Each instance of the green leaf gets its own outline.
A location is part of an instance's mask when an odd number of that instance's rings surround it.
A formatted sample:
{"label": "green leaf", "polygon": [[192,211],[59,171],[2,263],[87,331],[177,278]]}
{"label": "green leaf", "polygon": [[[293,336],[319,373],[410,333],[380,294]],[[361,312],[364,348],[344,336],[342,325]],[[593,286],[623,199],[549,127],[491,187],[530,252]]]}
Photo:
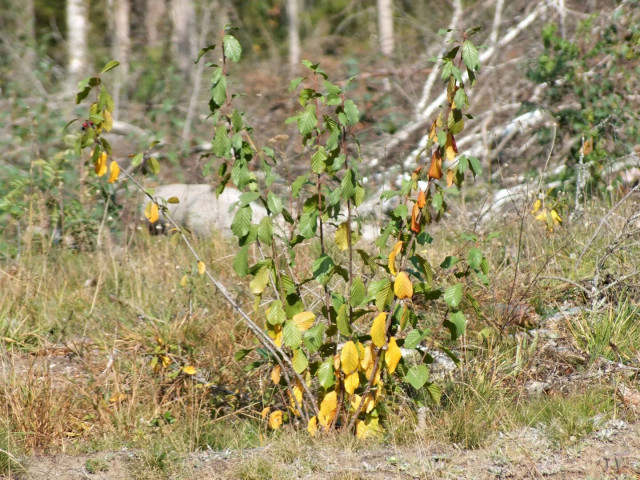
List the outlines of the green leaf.
{"label": "green leaf", "polygon": [[308,366],[308,360],[305,354],[302,349],[298,349],[294,350],[293,354],[292,363],[294,370],[296,373],[300,374],[305,371]]}
{"label": "green leaf", "polygon": [[483,258],[483,254],[481,250],[477,248],[473,248],[469,250],[468,257],[468,263],[470,267],[476,270],[480,270]]}
{"label": "green leaf", "polygon": [[289,86],[289,90],[288,88],[289,93],[295,91],[300,84],[306,77],[298,77],[291,80]]}
{"label": "green leaf", "polygon": [[409,349],[413,349],[419,344],[423,337],[423,333],[416,329],[413,329],[406,335],[404,343],[404,348]]}
{"label": "green leaf", "polygon": [[464,173],[468,168],[469,164],[468,159],[466,155],[461,155],[458,159],[458,170],[460,173]]}
{"label": "green leaf", "polygon": [[304,343],[309,353],[313,353],[319,350],[322,344],[324,333],[325,326],[322,324],[318,324],[306,331],[303,337]]}
{"label": "green leaf", "polygon": [[429,368],[423,364],[419,364],[411,367],[408,371],[405,377],[405,381],[412,385],[417,390],[423,387],[427,382],[429,378]]}
{"label": "green leaf", "polygon": [[273,224],[271,218],[267,216],[262,218],[258,227],[258,238],[260,242],[266,245],[271,246],[273,242]]}
{"label": "green leaf", "polygon": [[346,172],[344,177],[341,182],[342,193],[342,197],[346,200],[351,198],[354,196],[356,189],[356,181],[355,176],[352,170],[348,169]]}
{"label": "green leaf", "polygon": [[393,297],[393,290],[390,282],[388,279],[384,279],[382,284],[375,296],[375,301],[377,309],[381,312],[385,310],[390,303]]}
{"label": "green leaf", "polygon": [[309,174],[304,174],[299,176],[298,176],[291,186],[291,190],[294,197],[297,198],[302,187],[307,181]]}
{"label": "green leaf", "polygon": [[245,237],[249,232],[251,226],[252,214],[252,210],[250,206],[246,206],[239,209],[238,210],[235,215],[231,227],[232,232],[239,238]]}
{"label": "green leaf", "polygon": [[239,42],[234,36],[230,35],[224,35],[223,40],[223,47],[225,56],[232,61],[237,63],[241,59],[242,49],[241,45]]}
{"label": "green leaf", "polygon": [[215,49],[216,46],[215,43],[201,49],[200,50],[196,59],[193,63],[197,64],[203,55],[207,52],[211,50]]}
{"label": "green leaf", "polygon": [[[458,338],[463,335],[466,329],[466,320],[464,316],[463,312],[457,311],[450,314],[448,320],[443,321],[443,325],[450,330],[452,340],[456,340]],[[446,298],[446,292],[445,295]]]}
{"label": "green leaf", "polygon": [[260,197],[260,194],[257,192],[253,192],[249,191],[244,193],[240,195],[239,201],[240,203],[240,207],[244,207],[246,206]]}
{"label": "green leaf", "polygon": [[346,304],[342,304],[338,309],[338,313],[336,322],[338,330],[343,336],[347,337],[351,336],[352,332],[350,324],[347,306]]}
{"label": "green leaf", "polygon": [[313,172],[318,174],[323,173],[326,169],[326,161],[328,157],[325,149],[320,145],[311,158],[311,167]]}
{"label": "green leaf", "polygon": [[119,65],[120,65],[120,62],[113,60],[111,60],[104,66],[101,73],[106,73],[111,70],[115,68]]}
{"label": "green leaf", "polygon": [[[215,105],[220,106],[224,105],[227,99],[226,97],[227,93],[226,86],[226,79],[223,75],[218,80],[213,82],[213,85],[211,93],[211,98]],[[222,75],[222,69],[219,67],[215,70],[220,72],[220,75]],[[215,71],[214,76],[215,78]]]}
{"label": "green leaf", "polygon": [[286,320],[286,315],[282,306],[282,302],[279,300],[275,300],[270,306],[267,310],[266,315],[267,320],[269,324],[274,325],[283,324]]}
{"label": "green leaf", "polygon": [[362,280],[360,276],[358,276],[352,281],[351,292],[351,297],[350,302],[352,307],[356,307],[360,305],[364,299],[365,295],[365,287]]}
{"label": "green leaf", "polygon": [[277,215],[282,211],[283,207],[283,203],[281,199],[275,194],[273,192],[269,192],[267,196],[267,206],[269,210],[272,214]]}
{"label": "green leaf", "polygon": [[234,355],[234,359],[237,361],[241,361],[244,357],[245,358],[247,354],[251,353],[254,350],[252,349],[240,349],[242,350],[238,350]]}
{"label": "green leaf", "polygon": [[440,267],[444,269],[446,269],[450,268],[459,262],[461,260],[457,257],[453,256],[447,256],[441,264]]}
{"label": "green leaf", "polygon": [[474,174],[474,176],[478,176],[482,174],[482,165],[480,161],[475,157],[468,157],[471,169]]}
{"label": "green leaf", "polygon": [[234,258],[233,265],[234,270],[238,275],[242,277],[247,275],[249,270],[248,263],[248,252],[249,246],[248,244],[241,247]]}
{"label": "green leaf", "polygon": [[301,333],[299,329],[296,324],[292,321],[287,321],[283,329],[283,338],[285,345],[293,349],[298,348],[301,343]]}
{"label": "green leaf", "polygon": [[478,51],[473,43],[469,40],[464,40],[462,47],[462,54],[463,60],[467,68],[472,71],[477,71],[480,67]]}
{"label": "green leaf", "polygon": [[303,237],[308,239],[313,237],[316,235],[318,214],[317,211],[307,213],[303,214],[300,219],[299,228],[300,233]]}
{"label": "green leaf", "polygon": [[318,380],[321,386],[325,389],[332,387],[335,383],[335,378],[333,362],[333,358],[331,357],[322,363],[319,367],[317,372]]}
{"label": "green leaf", "polygon": [[468,98],[464,89],[459,87],[455,94],[454,99],[455,104],[457,109],[464,109],[464,108],[468,107]]}
{"label": "green leaf", "polygon": [[228,137],[227,131],[225,126],[221,125],[216,128],[214,138],[212,144],[212,153],[218,157],[223,158],[227,157],[229,154],[231,146],[231,143]]}
{"label": "green leaf", "polygon": [[250,283],[250,289],[254,295],[258,295],[262,294],[269,282],[270,277],[269,274],[269,267],[264,267],[259,270]]}
{"label": "green leaf", "polygon": [[444,294],[444,298],[445,302],[449,307],[454,309],[459,306],[463,296],[463,285],[460,283],[453,285],[446,289]]}
{"label": "green leaf", "polygon": [[326,283],[326,282],[334,264],[333,259],[329,256],[325,254],[317,258],[313,263],[312,267],[313,273],[313,277],[317,280],[322,284]]}
{"label": "green leaf", "polygon": [[441,389],[437,384],[432,382],[428,382],[426,389],[431,399],[435,404],[439,404],[441,399],[442,394],[442,390]]}
{"label": "green leaf", "polygon": [[297,122],[298,128],[300,132],[303,136],[311,133],[316,128],[317,122],[316,109],[314,104],[308,104],[304,111],[297,116]]}
{"label": "green leaf", "polygon": [[344,103],[344,111],[348,125],[354,125],[358,123],[360,117],[360,113],[355,103],[352,100],[348,99]]}

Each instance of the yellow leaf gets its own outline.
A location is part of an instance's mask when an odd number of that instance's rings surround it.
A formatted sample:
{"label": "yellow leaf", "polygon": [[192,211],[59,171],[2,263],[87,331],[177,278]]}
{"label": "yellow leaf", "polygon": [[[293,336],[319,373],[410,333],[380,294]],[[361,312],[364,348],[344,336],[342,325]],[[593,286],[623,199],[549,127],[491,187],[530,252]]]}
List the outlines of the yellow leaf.
{"label": "yellow leaf", "polygon": [[383,312],[377,315],[374,320],[371,329],[370,333],[372,341],[379,349],[384,346],[386,342],[386,323],[387,313]]}
{"label": "yellow leaf", "polygon": [[281,367],[278,365],[272,369],[271,375],[271,379],[274,384],[279,384],[281,377]]}
{"label": "yellow leaf", "polygon": [[364,421],[360,420],[359,419],[356,423],[356,434],[357,438],[362,439],[366,437],[367,433],[367,427]]}
{"label": "yellow leaf", "polygon": [[395,265],[395,259],[398,254],[401,250],[403,245],[403,241],[398,241],[394,246],[388,258],[388,266],[390,271],[392,275],[396,275],[397,271]]}
{"label": "yellow leaf", "polygon": [[535,216],[535,219],[541,221],[546,222],[547,220],[547,214],[546,210],[543,209],[539,214]]}
{"label": "yellow leaf", "polygon": [[413,288],[412,284],[410,280],[405,272],[400,272],[396,277],[394,284],[394,293],[398,299],[412,298],[413,294]]}
{"label": "yellow leaf", "polygon": [[268,422],[271,429],[276,430],[282,425],[283,419],[283,412],[279,410],[276,410],[270,414]]}
{"label": "yellow leaf", "polygon": [[159,210],[158,205],[154,202],[150,202],[146,205],[145,210],[145,216],[149,221],[152,224],[157,222],[159,218]]}
{"label": "yellow leaf", "polygon": [[270,411],[270,407],[265,407],[261,412],[262,419],[265,419],[267,415],[268,415]]}
{"label": "yellow leaf", "polygon": [[432,124],[432,125],[429,132],[428,139],[432,140],[436,138],[437,134],[436,133],[436,122],[435,120]]}
{"label": "yellow leaf", "polygon": [[266,326],[269,337],[274,340],[275,345],[281,348],[282,342],[282,325],[279,324],[273,325],[267,322]]}
{"label": "yellow leaf", "polygon": [[318,421],[316,416],[314,416],[309,420],[307,428],[308,432],[311,436],[315,436],[318,430],[318,424],[317,426]]}
{"label": "yellow leaf", "polygon": [[109,403],[120,403],[126,399],[127,397],[128,396],[124,393],[120,393],[122,392],[118,393],[117,393],[114,395],[109,399]]}
{"label": "yellow leaf", "polygon": [[308,330],[312,326],[315,321],[316,317],[312,312],[305,311],[297,314],[293,316],[292,320],[296,325],[301,332]]}
{"label": "yellow leaf", "polygon": [[102,176],[106,174],[107,170],[107,153],[103,151],[100,154],[94,165],[94,169],[95,173],[99,176]]}
{"label": "yellow leaf", "polygon": [[396,342],[395,337],[391,337],[388,344],[387,350],[385,356],[385,362],[387,365],[389,374],[393,374],[401,358],[401,351]]}
{"label": "yellow leaf", "polygon": [[170,357],[166,355],[163,355],[162,358],[162,364],[165,368],[169,366],[171,363],[172,362]]}
{"label": "yellow leaf", "polygon": [[541,208],[542,203],[540,199],[537,199],[534,203],[533,208],[531,213],[534,214]]}
{"label": "yellow leaf", "polygon": [[203,261],[199,261],[198,264],[197,269],[198,267],[198,272],[201,276],[202,275],[206,272],[206,266],[204,262]]}
{"label": "yellow leaf", "polygon": [[374,358],[374,346],[375,345],[371,344],[365,348],[364,356],[361,360],[360,364],[362,369],[366,371],[373,364]]}
{"label": "yellow leaf", "polygon": [[120,172],[120,168],[117,162],[116,161],[112,161],[110,165],[110,175],[108,181],[108,183],[114,183],[118,178]]}
{"label": "yellow leaf", "polygon": [[182,371],[186,374],[189,375],[193,375],[196,373],[196,369],[194,366],[190,365],[185,365],[187,366],[182,367]]}
{"label": "yellow leaf", "polygon": [[104,120],[103,124],[102,124],[105,131],[108,132],[112,129],[113,123],[113,119],[110,111],[106,109],[103,112]]}
{"label": "yellow leaf", "polygon": [[341,359],[340,361],[340,355],[334,355],[333,359],[334,369],[336,371],[338,371],[340,368]]}
{"label": "yellow leaf", "polygon": [[344,387],[346,392],[351,395],[355,392],[359,385],[359,375],[357,371],[347,375],[344,381]]}
{"label": "yellow leaf", "polygon": [[335,234],[335,242],[341,251],[345,251],[349,246],[348,237],[348,226],[347,222],[342,222],[339,226]]}
{"label": "yellow leaf", "polygon": [[366,413],[370,413],[375,406],[375,400],[371,395],[367,395],[363,400],[361,396],[356,394],[352,397],[351,402],[351,406],[354,412],[359,408],[360,402],[363,401],[362,411]]}
{"label": "yellow leaf", "polygon": [[302,404],[303,396],[303,389],[299,381],[293,386],[292,390],[294,396],[299,406]]}
{"label": "yellow leaf", "polygon": [[555,210],[551,210],[551,216],[555,224],[559,224],[562,223],[562,219],[561,218]]}
{"label": "yellow leaf", "polygon": [[185,273],[181,279],[180,281],[180,285],[183,287],[186,287],[188,282],[188,277]]}
{"label": "yellow leaf", "polygon": [[453,160],[458,152],[456,143],[453,135],[449,132],[447,134],[445,146],[445,152],[446,156],[449,161]]}
{"label": "yellow leaf", "polygon": [[340,357],[342,369],[344,373],[348,375],[354,372],[358,368],[359,360],[359,353],[357,348],[353,341],[349,341],[343,346]]}
{"label": "yellow leaf", "polygon": [[330,423],[335,415],[337,407],[337,395],[336,391],[332,391],[326,394],[320,405],[320,412],[321,416],[319,418],[321,425],[325,426]]}
{"label": "yellow leaf", "polygon": [[447,170],[446,179],[446,184],[447,188],[451,187],[453,185],[455,176],[455,171],[451,169],[449,169]]}

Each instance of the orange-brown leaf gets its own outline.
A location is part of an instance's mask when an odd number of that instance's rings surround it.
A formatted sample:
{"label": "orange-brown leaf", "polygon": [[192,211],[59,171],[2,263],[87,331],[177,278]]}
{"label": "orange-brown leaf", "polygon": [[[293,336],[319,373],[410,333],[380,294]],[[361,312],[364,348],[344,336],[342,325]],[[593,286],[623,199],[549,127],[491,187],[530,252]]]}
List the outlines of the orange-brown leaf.
{"label": "orange-brown leaf", "polygon": [[439,149],[437,149],[433,152],[430,166],[428,172],[428,179],[440,179],[442,176],[442,158],[440,154]]}
{"label": "orange-brown leaf", "polygon": [[426,192],[422,190],[419,190],[418,196],[417,199],[417,204],[420,209],[424,208],[426,205]]}
{"label": "orange-brown leaf", "polygon": [[413,207],[411,218],[411,230],[415,233],[420,233],[420,226],[418,220],[418,216],[420,212],[420,208],[416,202]]}

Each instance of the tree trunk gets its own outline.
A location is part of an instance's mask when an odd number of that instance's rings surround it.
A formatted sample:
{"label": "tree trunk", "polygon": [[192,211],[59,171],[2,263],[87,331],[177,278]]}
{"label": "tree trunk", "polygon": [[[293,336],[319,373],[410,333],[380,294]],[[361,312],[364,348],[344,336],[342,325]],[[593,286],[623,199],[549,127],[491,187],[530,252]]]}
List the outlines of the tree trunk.
{"label": "tree trunk", "polygon": [[158,27],[166,17],[167,9],[166,0],[147,0],[146,5],[146,14],[145,16],[146,20],[145,24],[147,44],[148,47],[157,47],[162,45],[161,36]]}
{"label": "tree trunk", "polygon": [[385,55],[389,56],[393,54],[394,46],[393,19],[393,13],[392,0],[377,0],[378,32],[381,52]]}
{"label": "tree trunk", "polygon": [[173,24],[172,41],[172,49],[176,65],[186,79],[190,79],[193,62],[197,53],[196,36],[195,13],[194,5],[192,0],[172,0],[171,7],[171,16]]}
{"label": "tree trunk", "polygon": [[66,10],[68,53],[68,70],[70,75],[75,79],[86,73],[87,67],[87,47],[88,25],[88,10],[86,0],[67,0],[66,6]]}
{"label": "tree trunk", "polygon": [[119,108],[121,101],[126,100],[126,95],[123,90],[122,86],[126,84],[129,73],[129,58],[131,45],[130,32],[130,0],[114,0],[114,37],[112,49],[112,54],[115,60],[119,61],[120,65],[116,71],[116,80],[114,90],[115,107],[114,114],[114,118],[118,118]]}
{"label": "tree trunk", "polygon": [[298,0],[287,0],[287,10],[289,30],[289,65],[292,72],[298,68],[300,61],[300,49],[299,16]]}

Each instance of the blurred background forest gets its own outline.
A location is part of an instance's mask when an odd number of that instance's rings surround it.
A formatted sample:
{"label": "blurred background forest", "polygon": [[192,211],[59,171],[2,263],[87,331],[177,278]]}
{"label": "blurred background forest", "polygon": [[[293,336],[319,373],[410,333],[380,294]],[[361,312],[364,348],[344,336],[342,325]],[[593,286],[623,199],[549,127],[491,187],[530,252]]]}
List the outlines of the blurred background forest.
{"label": "blurred background forest", "polygon": [[[633,151],[637,134],[637,65],[638,43],[637,2],[547,0],[532,2],[493,0],[408,1],[300,0],[229,1],[225,0],[0,0],[0,166],[0,218],[13,239],[27,226],[38,223],[51,233],[64,215],[71,230],[85,228],[88,220],[102,214],[86,210],[93,202],[79,196],[78,191],[93,192],[101,205],[113,191],[96,181],[93,189],[78,189],[78,183],[93,182],[78,165],[83,163],[70,147],[82,122],[63,128],[82,111],[73,109],[77,81],[94,74],[110,59],[117,59],[121,66],[104,78],[115,99],[114,128],[110,135],[114,159],[126,163],[126,157],[144,149],[154,140],[161,141],[154,151],[164,169],[155,184],[176,181],[191,183],[213,182],[216,165],[207,154],[213,133],[206,120],[209,78],[204,62],[194,64],[199,48],[219,42],[224,24],[237,26],[244,60],[234,68],[230,80],[234,92],[246,94],[238,100],[262,145],[278,134],[294,134],[283,121],[295,112],[297,101],[287,91],[289,80],[302,73],[301,58],[317,62],[339,83],[355,75],[350,94],[362,112],[358,132],[366,172],[376,188],[395,177],[386,173],[408,171],[443,95],[432,59],[444,53],[445,41],[458,38],[465,28],[482,27],[479,39],[483,81],[473,93],[474,116],[457,145],[478,157],[488,169],[490,190],[536,176],[556,135],[552,166],[576,164],[583,137],[595,144],[590,158],[592,178],[606,177],[605,187],[618,179],[622,168],[608,168]],[[294,168],[300,152],[294,140],[279,143],[282,168]],[[33,217],[33,192],[41,192],[40,203],[52,218],[38,220]],[[559,172],[561,183],[576,176],[574,168]],[[16,251],[4,245],[3,257]]]}

